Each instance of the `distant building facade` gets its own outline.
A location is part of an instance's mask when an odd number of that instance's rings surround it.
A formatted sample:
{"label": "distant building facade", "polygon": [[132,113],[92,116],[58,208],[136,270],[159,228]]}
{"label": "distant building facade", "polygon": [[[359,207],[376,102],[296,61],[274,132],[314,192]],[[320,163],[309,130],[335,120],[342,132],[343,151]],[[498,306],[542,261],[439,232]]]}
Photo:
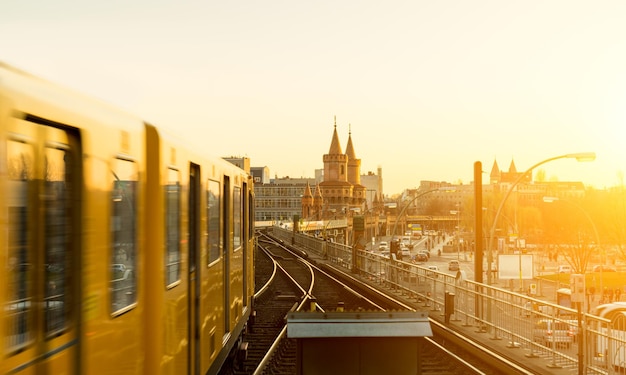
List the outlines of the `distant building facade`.
{"label": "distant building facade", "polygon": [[383,204],[384,197],[382,193],[383,191],[383,186],[382,167],[377,167],[377,174],[370,171],[367,174],[361,175],[361,183],[366,189],[365,211],[370,211],[375,210],[380,208]]}
{"label": "distant building facade", "polygon": [[[585,193],[585,187],[583,183],[579,181],[575,182],[549,181],[533,181],[532,176],[532,172],[526,175],[522,172],[517,171],[514,161],[512,160],[508,171],[501,171],[498,167],[497,161],[494,160],[490,175],[491,192],[504,194],[519,179],[520,179],[515,189],[517,193],[519,202],[528,205],[535,205],[544,199],[542,197],[549,196],[570,199],[575,199],[584,197]],[[486,191],[483,187],[483,195]]]}
{"label": "distant building facade", "polygon": [[221,158],[237,166],[242,169],[247,173],[251,173],[250,163],[250,159],[247,157],[238,157],[233,156],[229,157],[225,157]]}
{"label": "distant building facade", "polygon": [[[525,205],[538,205],[546,195],[566,199],[577,199],[585,196],[585,185],[581,182],[541,181],[532,181],[532,173],[522,176],[525,172],[518,172],[512,159],[508,171],[501,171],[495,159],[489,177],[489,183],[483,183],[482,188],[483,197],[494,196],[499,203],[499,198],[495,196],[505,194],[518,179],[520,179],[515,188],[518,203]],[[399,200],[406,201],[414,198],[419,194],[424,194],[423,199],[416,199],[411,204],[412,212],[423,213],[433,200],[441,201],[443,206],[451,209],[462,206],[473,199],[475,194],[473,182],[469,184],[455,184],[447,182],[422,180],[418,189],[406,189]]]}
{"label": "distant building facade", "polygon": [[[250,167],[250,160],[245,157],[223,157],[228,161],[249,172],[253,177],[256,201],[255,221],[291,221],[295,215],[305,220],[324,220],[336,218],[342,218],[355,213],[383,213],[386,206],[397,202],[384,202],[382,168],[378,167],[376,173],[370,171],[365,174],[360,173],[361,159],[357,159],[350,131],[345,154],[340,144],[335,121],[329,152],[323,155],[323,169],[314,169],[315,178],[270,177],[269,167]],[[408,214],[419,214],[425,211],[432,201],[436,200],[451,208],[461,207],[474,198],[474,184],[454,184],[449,182],[422,180],[418,189],[408,189],[403,192],[398,201],[412,201]],[[517,199],[520,204],[537,206],[546,195],[564,199],[577,199],[585,196],[585,187],[582,182],[560,181],[533,181],[531,172],[520,180],[516,187]],[[489,175],[489,183],[483,183],[483,197],[503,195],[524,172],[518,172],[513,159],[507,172],[500,169],[495,159]],[[419,199],[412,200],[415,196],[429,192]]]}
{"label": "distant building facade", "polygon": [[257,186],[257,184],[269,184],[270,182],[270,175],[269,168],[266,166],[262,167],[251,167],[250,170],[254,184]]}
{"label": "distant building facade", "polygon": [[269,183],[255,183],[254,187],[255,195],[255,221],[274,221],[276,222],[287,221],[291,222],[295,214],[302,218],[302,199],[307,187],[315,183],[315,179],[311,178],[295,178],[286,177],[271,179]]}

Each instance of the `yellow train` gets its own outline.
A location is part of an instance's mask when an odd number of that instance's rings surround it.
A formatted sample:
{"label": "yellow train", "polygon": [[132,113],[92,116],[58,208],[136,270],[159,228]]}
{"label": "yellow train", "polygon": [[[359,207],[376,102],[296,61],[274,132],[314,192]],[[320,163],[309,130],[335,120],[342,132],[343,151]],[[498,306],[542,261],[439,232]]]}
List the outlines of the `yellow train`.
{"label": "yellow train", "polygon": [[[231,163],[196,152],[154,126],[117,109],[0,63],[0,307],[0,374],[201,374],[218,372],[232,347],[239,344],[253,306],[254,202],[253,183],[249,175]],[[226,141],[219,128],[206,141],[209,152],[211,143]]]}

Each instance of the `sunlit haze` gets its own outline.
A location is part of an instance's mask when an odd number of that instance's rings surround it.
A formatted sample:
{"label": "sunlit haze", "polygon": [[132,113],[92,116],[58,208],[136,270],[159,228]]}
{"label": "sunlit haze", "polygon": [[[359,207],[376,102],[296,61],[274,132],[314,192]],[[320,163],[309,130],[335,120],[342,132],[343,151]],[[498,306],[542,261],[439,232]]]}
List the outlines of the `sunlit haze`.
{"label": "sunlit haze", "polygon": [[271,176],[314,177],[314,170],[323,168],[322,155],[328,153],[336,115],[337,129],[344,152],[350,130],[363,175],[382,166],[385,194],[392,195],[426,180],[471,183],[475,160],[483,163],[485,183],[494,160],[505,171],[513,159],[519,172],[544,159],[563,154],[592,151],[598,155],[594,162],[582,164],[568,158],[541,165],[547,179],[578,181],[600,188],[621,185],[626,163],[626,2],[622,1],[262,1],[240,2],[216,1],[5,1],[0,12],[0,59],[23,70],[110,102],[159,126],[169,128],[199,146],[210,145],[217,156],[249,156],[252,166],[268,166]]}

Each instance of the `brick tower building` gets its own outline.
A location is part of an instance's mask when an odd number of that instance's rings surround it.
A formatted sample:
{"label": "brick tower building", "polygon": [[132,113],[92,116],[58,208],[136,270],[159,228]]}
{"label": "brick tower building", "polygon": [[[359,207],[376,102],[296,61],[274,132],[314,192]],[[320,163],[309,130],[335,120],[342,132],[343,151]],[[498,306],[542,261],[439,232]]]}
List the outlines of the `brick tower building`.
{"label": "brick tower building", "polygon": [[360,184],[360,174],[361,160],[356,158],[350,130],[349,134],[346,152],[342,152],[337,131],[336,118],[329,152],[323,156],[324,170],[323,180],[317,187],[316,192],[316,196],[322,199],[322,218],[337,218],[349,216],[355,209],[362,210],[366,197],[366,187]]}

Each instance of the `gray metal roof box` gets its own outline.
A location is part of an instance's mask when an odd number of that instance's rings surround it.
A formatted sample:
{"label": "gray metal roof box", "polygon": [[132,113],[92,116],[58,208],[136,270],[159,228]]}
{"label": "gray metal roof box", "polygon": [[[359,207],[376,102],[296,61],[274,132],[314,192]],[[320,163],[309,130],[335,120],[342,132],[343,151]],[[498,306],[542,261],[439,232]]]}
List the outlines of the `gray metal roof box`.
{"label": "gray metal roof box", "polygon": [[287,337],[292,338],[352,337],[420,337],[433,336],[427,312],[411,312],[399,311],[397,312],[332,312],[328,313],[312,312],[290,312],[287,317]]}

